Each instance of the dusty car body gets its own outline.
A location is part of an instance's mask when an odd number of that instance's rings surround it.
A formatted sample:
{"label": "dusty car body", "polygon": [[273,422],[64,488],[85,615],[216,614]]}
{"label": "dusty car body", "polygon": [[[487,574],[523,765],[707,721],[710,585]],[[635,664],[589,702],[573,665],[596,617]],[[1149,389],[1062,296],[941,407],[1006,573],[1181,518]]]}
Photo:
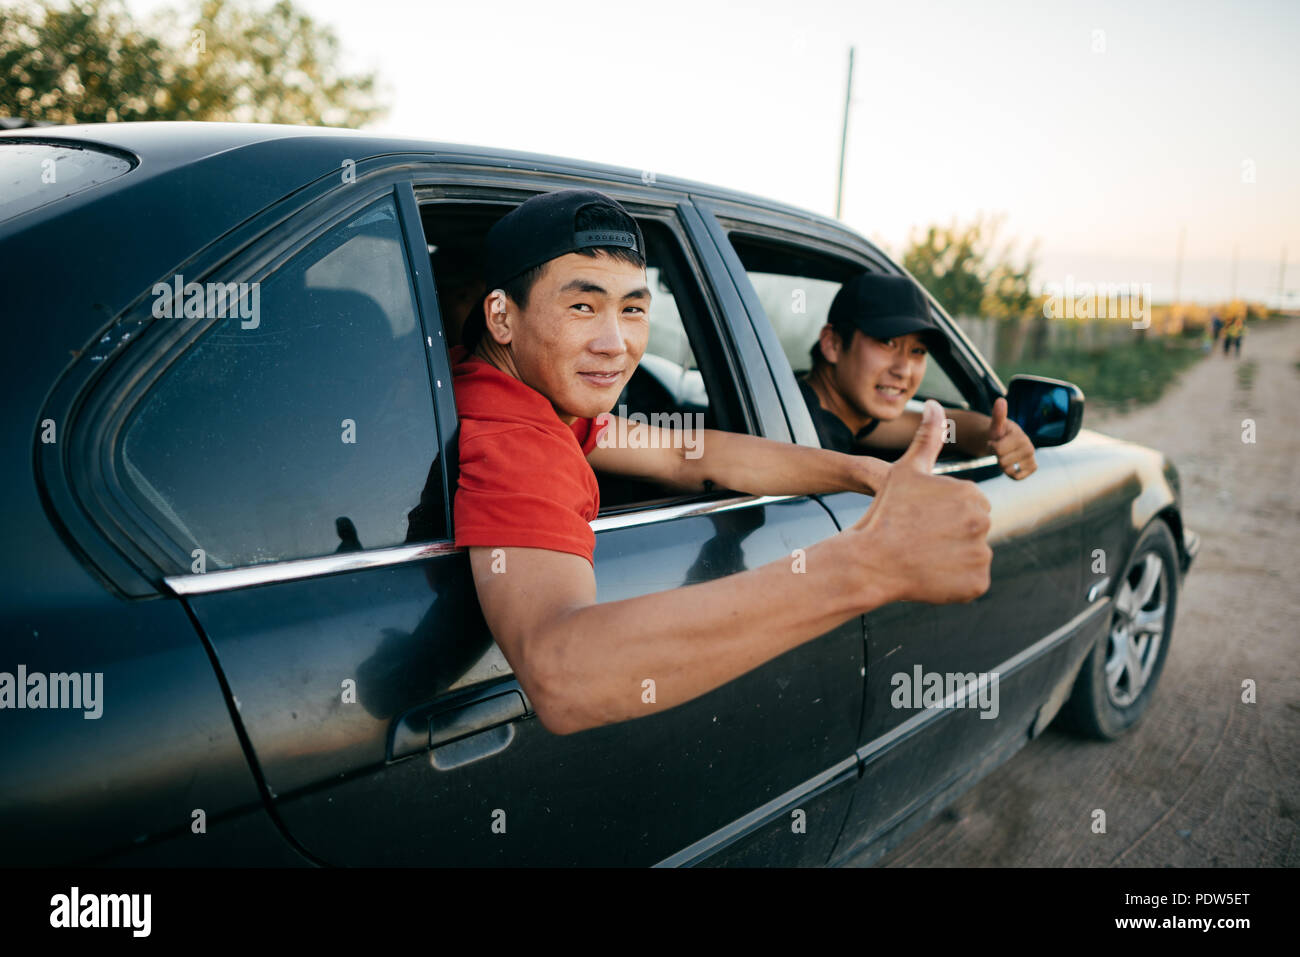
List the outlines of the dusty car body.
{"label": "dusty car body", "polygon": [[[466,554],[451,543],[457,424],[447,348],[474,293],[475,256],[488,225],[531,194],[567,187],[599,188],[628,207],[645,231],[654,299],[650,352],[621,401],[631,413],[696,416],[706,425],[816,446],[794,375],[836,285],[861,268],[901,272],[877,247],[833,220],[718,187],[564,159],[340,131],[214,124],[113,124],[0,134],[0,258],[7,266],[3,484],[8,492],[0,672],[13,675],[0,715],[0,860],[6,863],[401,865],[822,865],[879,855],[1040,732],[1064,706],[1086,724],[1091,667],[1115,690],[1109,734],[1141,717],[1170,644],[1176,593],[1197,546],[1182,522],[1176,470],[1160,453],[1070,426],[1037,450],[1038,473],[1013,483],[988,459],[942,458],[938,469],[979,483],[993,505],[993,587],[977,602],[944,607],[899,603],[846,623],[697,700],[653,716],[560,737],[545,731],[480,617]],[[602,477],[595,567],[602,602],[707,580],[785,557],[855,522],[872,501],[865,495],[754,497],[727,491],[692,498]],[[921,393],[984,412],[1008,389],[935,302],[953,348]],[[967,689],[926,700],[931,675],[975,677]]]}

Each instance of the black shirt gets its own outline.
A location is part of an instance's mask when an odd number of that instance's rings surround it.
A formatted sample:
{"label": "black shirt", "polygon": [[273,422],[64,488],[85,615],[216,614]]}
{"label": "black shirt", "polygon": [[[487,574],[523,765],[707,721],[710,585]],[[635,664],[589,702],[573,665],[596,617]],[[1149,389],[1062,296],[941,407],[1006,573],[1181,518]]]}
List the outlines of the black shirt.
{"label": "black shirt", "polygon": [[860,445],[859,440],[866,436],[879,424],[879,420],[873,419],[855,435],[844,422],[831,412],[822,407],[815,392],[804,378],[798,378],[799,387],[813,420],[820,441],[823,448],[850,454],[869,454],[871,450]]}

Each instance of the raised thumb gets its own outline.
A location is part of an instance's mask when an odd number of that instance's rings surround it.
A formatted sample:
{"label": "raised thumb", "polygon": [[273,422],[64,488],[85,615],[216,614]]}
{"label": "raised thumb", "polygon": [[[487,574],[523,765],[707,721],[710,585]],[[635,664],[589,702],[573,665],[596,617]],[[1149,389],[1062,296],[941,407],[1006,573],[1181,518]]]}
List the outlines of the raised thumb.
{"label": "raised thumb", "polygon": [[902,465],[916,471],[928,474],[933,468],[943,445],[944,417],[942,407],[934,399],[925,401],[921,422],[909,446],[894,467]]}
{"label": "raised thumb", "polygon": [[1004,397],[998,397],[994,403],[989,430],[989,436],[992,441],[1002,438],[1007,426],[1007,419],[1008,403]]}

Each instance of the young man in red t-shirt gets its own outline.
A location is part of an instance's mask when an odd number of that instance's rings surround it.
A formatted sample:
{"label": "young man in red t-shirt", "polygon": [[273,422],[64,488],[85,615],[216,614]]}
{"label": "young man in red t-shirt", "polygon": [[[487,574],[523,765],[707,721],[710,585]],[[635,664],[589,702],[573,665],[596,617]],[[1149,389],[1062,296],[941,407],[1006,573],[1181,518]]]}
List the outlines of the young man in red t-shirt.
{"label": "young man in red t-shirt", "polygon": [[[641,230],[622,206],[594,190],[566,190],[533,198],[505,216],[488,232],[486,254],[487,297],[462,331],[465,344],[452,350],[455,397],[460,421],[460,479],[453,503],[456,544],[467,548],[484,619],[545,727],[558,735],[638,717],[687,702],[854,617],[900,599],[938,603],[973,600],[989,587],[988,502],[974,484],[930,474],[944,437],[939,404],[930,401],[913,443],[892,467],[881,460],[705,429],[696,454],[651,425],[612,420],[608,414],[647,348],[649,301]],[[692,492],[717,487],[758,495],[813,494],[849,490],[877,495],[859,524],[806,549],[803,575],[784,560],[716,580],[616,602],[597,603],[590,520],[596,517],[600,497],[593,468]],[[656,703],[642,702],[640,681],[656,675]],[[611,425],[624,442],[601,441],[601,431]]]}

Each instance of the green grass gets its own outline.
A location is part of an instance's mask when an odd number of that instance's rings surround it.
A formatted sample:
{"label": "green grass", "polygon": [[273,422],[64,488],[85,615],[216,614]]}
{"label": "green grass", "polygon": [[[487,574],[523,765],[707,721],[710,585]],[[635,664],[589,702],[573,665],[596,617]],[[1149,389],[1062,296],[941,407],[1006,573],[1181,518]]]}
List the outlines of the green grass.
{"label": "green grass", "polygon": [[1090,406],[1112,409],[1122,409],[1155,401],[1183,370],[1203,357],[1199,342],[1191,339],[1169,338],[1153,338],[1130,345],[1095,351],[1061,351],[1036,360],[1026,359],[1000,366],[996,370],[1005,383],[1014,374],[1032,374],[1070,381],[1082,389]]}

